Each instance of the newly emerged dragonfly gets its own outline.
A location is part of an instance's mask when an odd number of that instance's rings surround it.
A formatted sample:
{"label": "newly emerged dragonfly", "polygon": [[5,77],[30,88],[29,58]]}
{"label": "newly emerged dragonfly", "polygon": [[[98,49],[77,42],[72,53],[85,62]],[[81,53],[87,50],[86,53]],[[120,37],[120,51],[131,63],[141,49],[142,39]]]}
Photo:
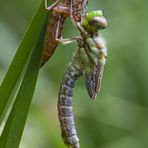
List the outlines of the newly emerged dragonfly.
{"label": "newly emerged dragonfly", "polygon": [[79,139],[77,135],[72,108],[72,102],[73,90],[75,82],[78,78],[84,74],[85,75],[86,85],[87,90],[90,97],[93,101],[96,97],[98,92],[100,91],[101,81],[103,75],[103,71],[106,60],[107,54],[106,41],[98,31],[107,27],[107,21],[103,14],[104,13],[100,10],[96,10],[96,11],[89,12],[86,16],[82,18],[81,22],[75,22],[75,24],[79,30],[81,36],[65,39],[60,39],[58,40],[64,44],[67,44],[77,40],[78,48],[78,49],[75,53],[72,60],[67,67],[61,85],[59,93],[58,106],[58,112],[61,129],[61,133],[64,143],[69,147],[76,148],[80,148]]}
{"label": "newly emerged dragonfly", "polygon": [[[61,36],[62,31],[65,20],[65,19],[71,15],[74,17],[75,21],[80,22],[81,20],[81,14],[84,13],[85,13],[85,8],[87,4],[87,0],[58,0],[54,1],[54,3],[50,6],[47,5],[47,0],[45,0],[45,8],[50,11],[51,11],[51,15],[50,16],[46,33],[45,37],[44,46],[44,52],[41,61],[41,66],[43,66],[53,54],[55,50],[58,45],[57,37],[58,38],[62,37]],[[72,2],[72,10],[70,13],[70,6]]]}

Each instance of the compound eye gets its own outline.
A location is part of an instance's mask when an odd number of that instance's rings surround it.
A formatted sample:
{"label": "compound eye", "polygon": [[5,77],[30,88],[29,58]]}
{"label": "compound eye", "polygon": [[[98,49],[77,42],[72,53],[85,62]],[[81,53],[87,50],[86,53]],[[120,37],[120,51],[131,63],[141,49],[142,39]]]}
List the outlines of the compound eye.
{"label": "compound eye", "polygon": [[108,25],[107,21],[105,17],[95,17],[88,22],[90,26],[93,26],[97,28],[98,29],[103,29],[107,27]]}

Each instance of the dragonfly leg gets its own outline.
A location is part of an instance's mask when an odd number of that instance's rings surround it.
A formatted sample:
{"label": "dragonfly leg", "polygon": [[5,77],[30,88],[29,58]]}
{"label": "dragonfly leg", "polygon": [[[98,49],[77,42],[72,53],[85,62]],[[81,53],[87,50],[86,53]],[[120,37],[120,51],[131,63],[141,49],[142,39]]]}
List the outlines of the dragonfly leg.
{"label": "dragonfly leg", "polygon": [[59,32],[60,21],[61,17],[59,14],[58,24],[57,22],[56,36],[56,39],[55,40],[63,44],[63,45],[72,43],[76,41],[82,37],[79,36],[72,37],[70,38],[66,38],[64,39],[61,35],[60,39],[58,36]]}
{"label": "dragonfly leg", "polygon": [[58,39],[58,42],[62,43],[64,45],[72,43],[78,40],[78,39],[82,39],[81,38],[80,36],[76,36],[74,37],[69,38],[65,38],[61,37],[62,38]]}
{"label": "dragonfly leg", "polygon": [[[69,15],[69,8],[65,6],[60,6],[60,5],[57,5],[60,2],[60,0],[57,0],[52,4],[49,7],[47,2],[48,2],[48,0],[45,0],[45,9],[49,10],[50,11],[50,10],[53,10],[59,13],[59,14],[65,14],[65,15]],[[57,5],[57,6],[56,5]]]}
{"label": "dragonfly leg", "polygon": [[[70,17],[73,23],[80,31],[81,32],[85,35],[87,35],[88,34],[83,27],[82,28],[81,22],[77,22],[74,18],[73,13],[73,0],[71,0],[70,7]],[[86,4],[87,0],[83,0],[82,5],[82,7],[83,5],[82,10],[85,4]]]}
{"label": "dragonfly leg", "polygon": [[50,10],[56,6],[58,2],[59,4],[60,0],[56,0],[54,3],[49,6],[48,6],[47,2],[48,4],[48,0],[45,0],[45,9]]}
{"label": "dragonfly leg", "polygon": [[58,23],[57,24],[56,33],[55,37],[57,37],[54,39],[58,41],[58,37],[60,25],[61,16],[59,15]]}
{"label": "dragonfly leg", "polygon": [[86,5],[87,7],[88,0],[83,0],[82,3],[82,8],[85,14],[86,14]]}
{"label": "dragonfly leg", "polygon": [[77,26],[76,23],[77,23],[73,16],[73,0],[71,0],[70,5],[70,17],[73,24]]}
{"label": "dragonfly leg", "polygon": [[82,8],[83,8],[87,5],[88,1],[89,0],[83,0],[82,3]]}

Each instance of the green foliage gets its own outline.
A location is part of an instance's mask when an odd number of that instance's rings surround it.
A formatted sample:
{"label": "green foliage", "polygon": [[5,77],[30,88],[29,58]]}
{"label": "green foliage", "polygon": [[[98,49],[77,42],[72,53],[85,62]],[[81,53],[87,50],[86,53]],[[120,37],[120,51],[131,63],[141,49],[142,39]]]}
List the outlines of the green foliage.
{"label": "green foliage", "polygon": [[2,115],[3,111],[6,106],[6,105],[9,100],[11,94],[22,72],[28,58],[31,52],[32,47],[33,47],[35,42],[37,39],[39,35],[40,28],[44,19],[45,13],[44,9],[43,4],[42,4],[36,14],[30,25],[30,26],[27,31],[21,43],[13,60],[5,77],[0,88],[0,102],[1,100],[0,109],[0,118]]}
{"label": "green foliage", "polygon": [[[22,134],[27,117],[32,98],[37,79],[38,74],[40,67],[40,61],[42,53],[45,33],[46,28],[47,24],[47,17],[45,22],[45,18],[46,14],[44,8],[44,4],[43,0],[27,31],[22,41],[12,62],[4,79],[0,88],[0,102],[1,100],[0,109],[0,116],[1,118],[3,113],[4,114],[5,109],[7,105],[10,101],[10,97],[21,75],[21,73],[23,77],[19,90],[16,96],[15,101],[7,121],[2,133],[0,140],[0,147],[3,148],[10,148],[10,147],[14,148],[18,147],[21,139]],[[26,67],[24,74],[23,74],[22,74],[23,70],[26,63],[28,64]],[[42,30],[40,34],[40,32],[42,26]],[[44,21],[44,26],[43,24]],[[30,56],[31,53],[31,58]]]}

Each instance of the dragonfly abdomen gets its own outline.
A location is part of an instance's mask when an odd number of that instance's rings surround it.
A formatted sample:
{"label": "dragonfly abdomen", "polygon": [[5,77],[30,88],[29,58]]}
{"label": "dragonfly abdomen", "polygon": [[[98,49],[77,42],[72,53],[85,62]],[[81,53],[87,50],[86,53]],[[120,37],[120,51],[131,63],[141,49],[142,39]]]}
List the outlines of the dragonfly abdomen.
{"label": "dragonfly abdomen", "polygon": [[79,148],[79,138],[78,138],[75,126],[73,113],[72,106],[72,102],[73,90],[75,82],[82,74],[83,73],[71,64],[69,64],[65,73],[61,86],[59,94],[58,107],[58,112],[61,129],[62,136],[63,140],[64,141],[66,145],[71,146],[73,148]]}

